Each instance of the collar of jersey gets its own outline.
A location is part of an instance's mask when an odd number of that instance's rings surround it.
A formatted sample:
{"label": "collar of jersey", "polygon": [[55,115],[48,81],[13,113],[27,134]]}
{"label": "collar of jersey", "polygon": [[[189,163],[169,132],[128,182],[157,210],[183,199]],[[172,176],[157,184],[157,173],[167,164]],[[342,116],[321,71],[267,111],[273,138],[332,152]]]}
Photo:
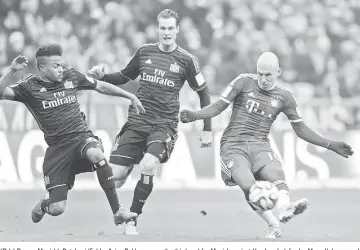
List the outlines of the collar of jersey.
{"label": "collar of jersey", "polygon": [[178,46],[178,44],[176,44],[176,46],[173,50],[169,51],[165,51],[160,48],[160,44],[158,41],[157,46],[157,47],[159,50],[160,51],[164,53],[171,53],[177,50]]}

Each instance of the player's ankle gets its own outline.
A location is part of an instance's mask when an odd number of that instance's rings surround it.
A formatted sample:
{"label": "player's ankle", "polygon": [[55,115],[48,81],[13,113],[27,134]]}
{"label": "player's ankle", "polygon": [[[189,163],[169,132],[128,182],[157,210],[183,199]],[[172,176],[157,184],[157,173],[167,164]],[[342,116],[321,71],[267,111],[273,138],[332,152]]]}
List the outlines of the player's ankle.
{"label": "player's ankle", "polygon": [[47,213],[48,213],[49,209],[49,207],[48,200],[50,199],[44,199],[41,203],[40,207],[42,212]]}

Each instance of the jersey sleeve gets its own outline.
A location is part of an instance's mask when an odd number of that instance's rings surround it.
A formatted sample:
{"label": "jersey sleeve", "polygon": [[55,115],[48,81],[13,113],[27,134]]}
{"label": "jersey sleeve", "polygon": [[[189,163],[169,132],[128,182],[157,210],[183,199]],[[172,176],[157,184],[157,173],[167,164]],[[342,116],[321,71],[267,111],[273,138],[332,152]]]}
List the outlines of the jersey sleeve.
{"label": "jersey sleeve", "polygon": [[139,58],[140,56],[140,52],[141,48],[139,48],[135,53],[132,58],[124,69],[119,72],[125,77],[129,79],[134,80],[139,76],[140,72],[140,66],[139,62],[140,62]]}
{"label": "jersey sleeve", "polygon": [[302,122],[302,119],[298,113],[297,108],[297,103],[294,97],[291,92],[287,92],[287,93],[284,100],[285,100],[285,105],[283,109],[283,112],[287,117],[291,123]]}
{"label": "jersey sleeve", "polygon": [[97,85],[97,81],[95,79],[85,75],[80,72],[72,68],[65,71],[63,80],[65,88],[71,88],[76,87],[76,89],[81,90],[86,90],[90,89],[91,90],[95,89]]}
{"label": "jersey sleeve", "polygon": [[27,103],[31,96],[31,85],[29,81],[31,78],[35,77],[34,75],[30,74],[31,75],[27,75],[20,79],[17,83],[9,87],[13,90],[14,94],[14,101],[18,101],[20,102]]}
{"label": "jersey sleeve", "polygon": [[242,90],[245,82],[245,78],[243,78],[240,76],[238,76],[238,77],[231,81],[228,85],[225,90],[222,94],[220,98],[222,100],[226,102],[227,103],[231,103]]}
{"label": "jersey sleeve", "polygon": [[186,81],[187,79],[189,85],[194,91],[198,91],[202,89],[206,86],[206,82],[200,70],[199,64],[196,58],[197,57],[191,56],[191,58],[188,62],[187,66]]}

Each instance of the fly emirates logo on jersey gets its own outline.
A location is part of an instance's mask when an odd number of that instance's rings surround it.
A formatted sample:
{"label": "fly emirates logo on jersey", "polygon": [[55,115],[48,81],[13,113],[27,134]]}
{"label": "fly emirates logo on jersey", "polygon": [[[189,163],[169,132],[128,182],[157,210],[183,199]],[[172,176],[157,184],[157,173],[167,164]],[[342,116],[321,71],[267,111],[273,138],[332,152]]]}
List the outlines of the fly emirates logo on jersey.
{"label": "fly emirates logo on jersey", "polygon": [[154,75],[152,75],[145,73],[145,72],[141,74],[141,79],[145,81],[151,82],[166,86],[170,87],[174,87],[175,85],[174,81],[165,78],[166,71],[158,69],[155,69],[154,71]]}
{"label": "fly emirates logo on jersey", "polygon": [[73,103],[77,102],[77,99],[75,95],[74,94],[68,95],[66,97],[65,91],[54,92],[53,94],[55,98],[55,99],[49,101],[49,100],[42,101],[43,108],[46,109],[53,108],[66,104]]}

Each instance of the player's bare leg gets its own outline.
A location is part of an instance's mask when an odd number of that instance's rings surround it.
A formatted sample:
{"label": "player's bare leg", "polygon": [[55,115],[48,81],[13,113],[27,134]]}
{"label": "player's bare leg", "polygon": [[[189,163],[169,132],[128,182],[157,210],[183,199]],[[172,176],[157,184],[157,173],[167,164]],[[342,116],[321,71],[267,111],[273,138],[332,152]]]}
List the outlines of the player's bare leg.
{"label": "player's bare leg", "polygon": [[[253,174],[250,170],[250,167],[246,167],[246,162],[250,166],[248,160],[241,161],[242,167],[233,167],[229,169],[225,169],[226,165],[222,164],[223,171],[230,171],[231,176],[234,181],[243,191],[245,195],[247,201],[250,206],[267,224],[269,228],[268,229],[263,237],[267,239],[274,239],[282,235],[282,230],[279,222],[277,218],[273,214],[271,210],[263,211],[258,210],[255,206],[253,206],[249,200],[249,193],[251,188],[256,182],[255,178]],[[241,159],[237,159],[238,161]]]}
{"label": "player's bare leg", "polygon": [[84,149],[86,153],[88,159],[94,164],[99,182],[106,195],[113,213],[114,219],[114,223],[117,225],[121,224],[129,220],[137,218],[137,214],[129,211],[129,210],[122,207],[120,205],[116,191],[115,184],[113,177],[113,173],[111,168],[107,162],[105,158],[101,149],[97,147],[90,147]]}
{"label": "player's bare leg", "polygon": [[122,187],[126,182],[132,171],[134,167],[134,165],[126,166],[115,164],[110,162],[109,164],[112,169],[114,181],[115,181],[115,187],[118,189]]}

